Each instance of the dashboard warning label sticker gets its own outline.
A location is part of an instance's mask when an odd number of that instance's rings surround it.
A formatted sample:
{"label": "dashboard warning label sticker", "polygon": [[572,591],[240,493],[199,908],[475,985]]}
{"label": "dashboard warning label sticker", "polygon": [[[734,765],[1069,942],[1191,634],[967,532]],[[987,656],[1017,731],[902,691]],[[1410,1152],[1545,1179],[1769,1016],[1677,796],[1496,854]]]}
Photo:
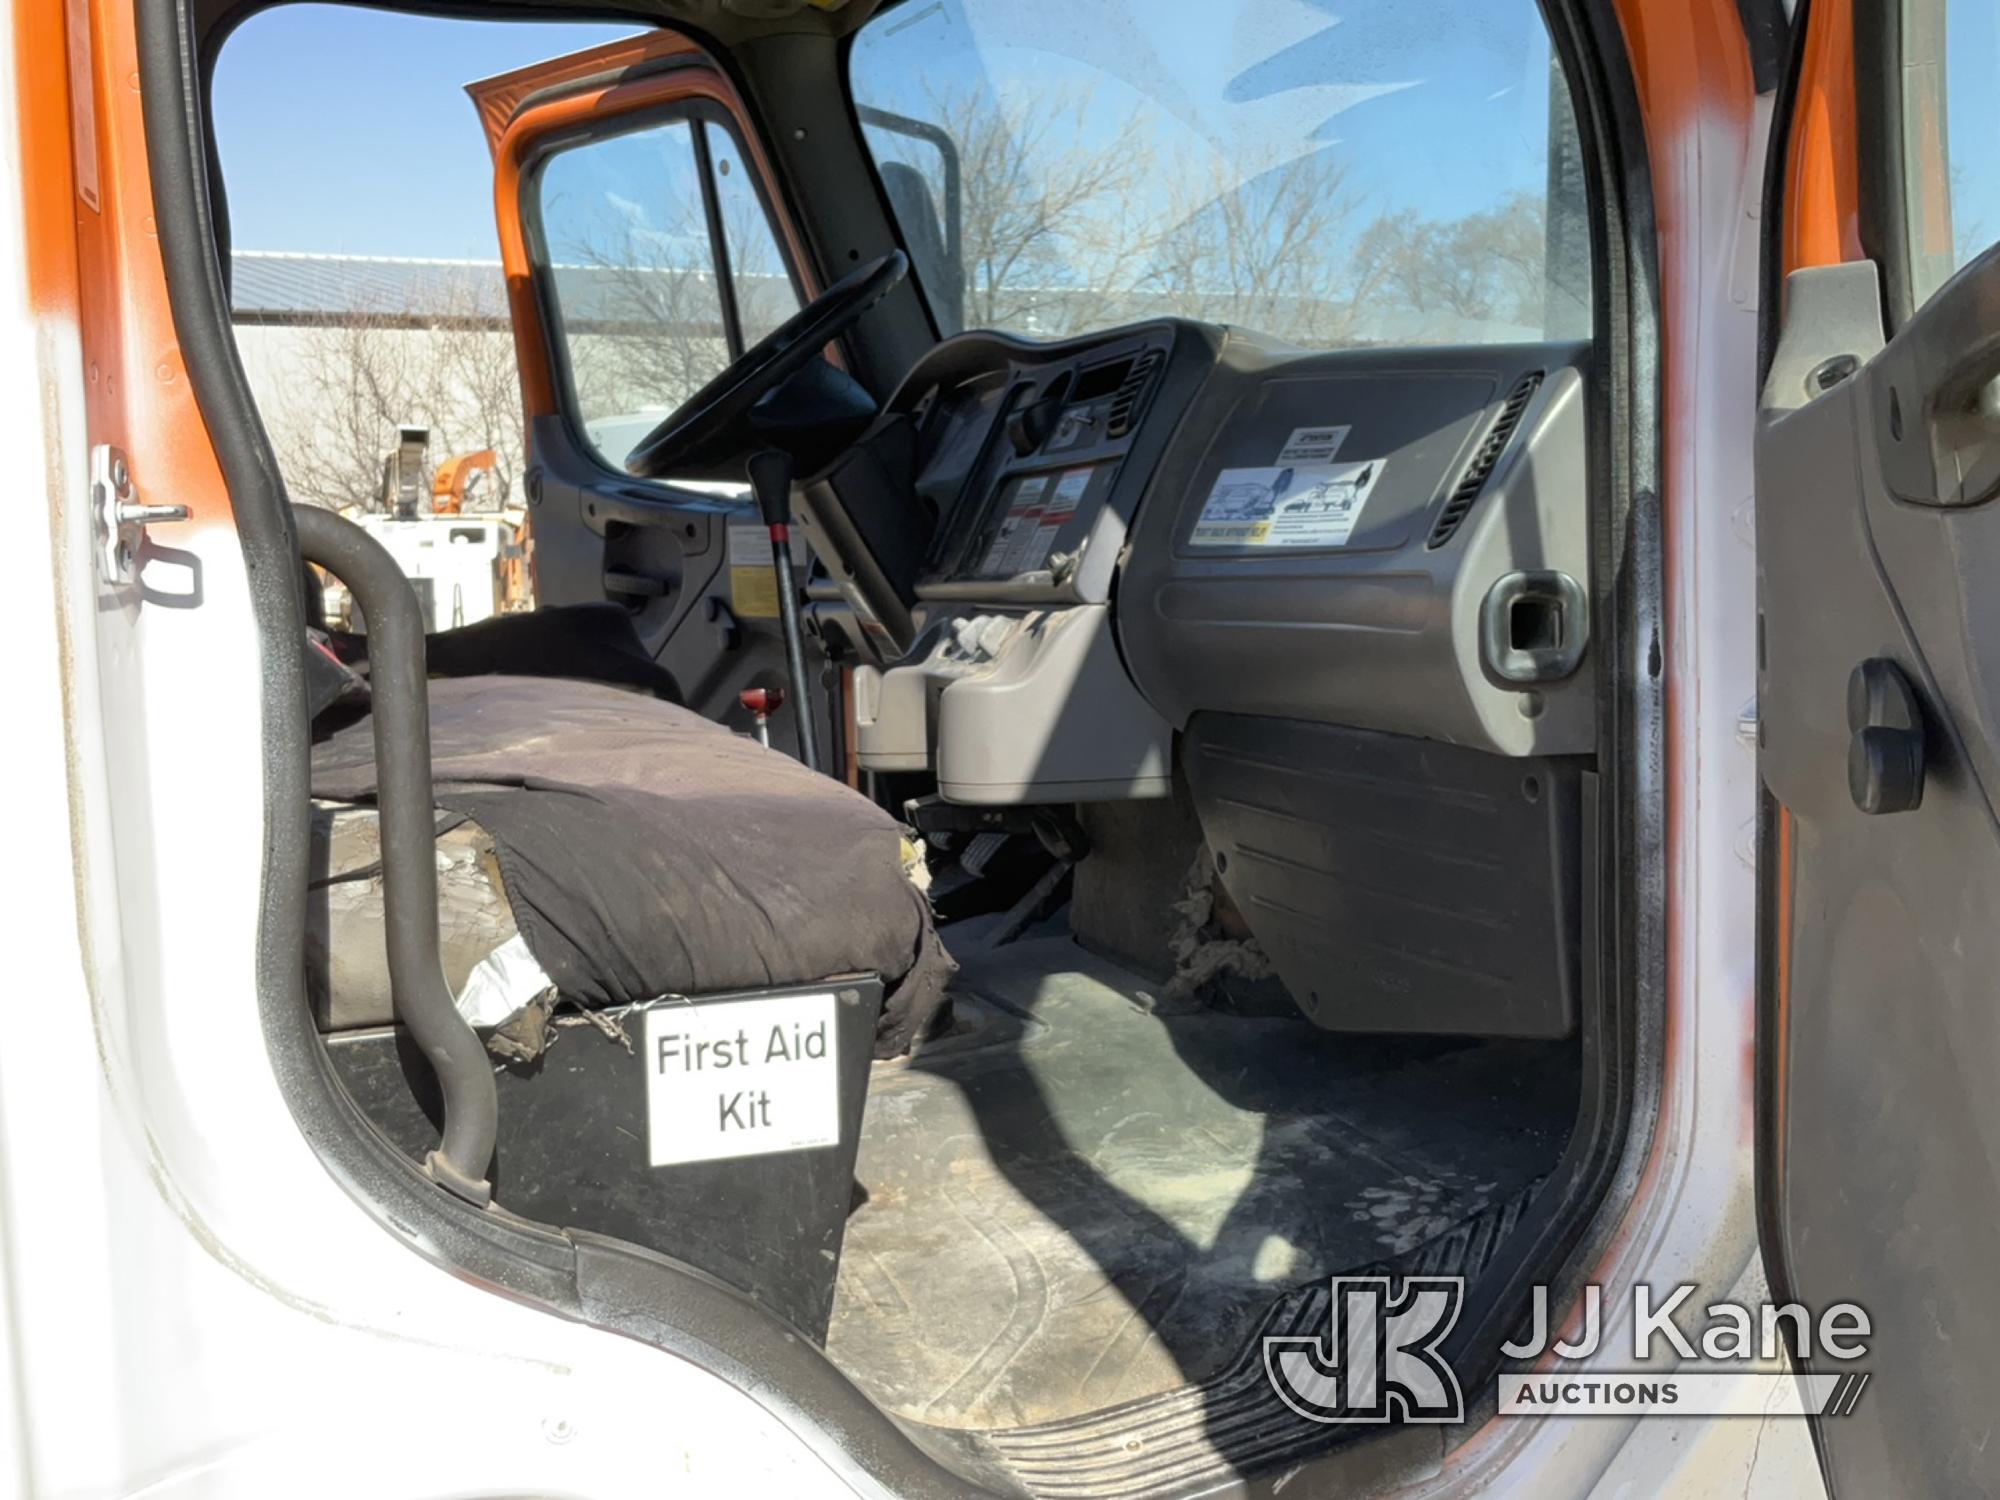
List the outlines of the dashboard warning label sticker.
{"label": "dashboard warning label sticker", "polygon": [[1198,547],[1264,548],[1293,547],[1329,548],[1347,545],[1365,505],[1387,464],[1378,458],[1360,463],[1227,469],[1218,474],[1188,541]]}
{"label": "dashboard warning label sticker", "polygon": [[1066,515],[1077,511],[1094,473],[1093,467],[1085,466],[1064,471],[1059,478],[1048,506],[1050,512]]}
{"label": "dashboard warning label sticker", "polygon": [[1093,467],[1087,466],[1061,472],[1039,518],[1039,524],[1013,565],[1013,573],[1034,572],[1045,567],[1062,529],[1078,511],[1095,471]]}
{"label": "dashboard warning label sticker", "polygon": [[1351,430],[1346,424],[1295,429],[1279,451],[1274,462],[1278,465],[1324,465],[1332,462]]}
{"label": "dashboard warning label sticker", "polygon": [[1027,559],[1044,514],[1043,498],[1051,477],[1045,474],[1030,477],[1020,481],[1011,498],[1009,506],[980,565],[979,574],[985,577],[1010,577],[1033,566]]}
{"label": "dashboard warning label sticker", "polygon": [[1061,529],[1077,514],[1099,466],[1086,465],[1054,473],[1042,473],[1011,479],[1006,494],[1007,507],[977,569],[977,576],[988,578],[1011,578],[1043,568]]}

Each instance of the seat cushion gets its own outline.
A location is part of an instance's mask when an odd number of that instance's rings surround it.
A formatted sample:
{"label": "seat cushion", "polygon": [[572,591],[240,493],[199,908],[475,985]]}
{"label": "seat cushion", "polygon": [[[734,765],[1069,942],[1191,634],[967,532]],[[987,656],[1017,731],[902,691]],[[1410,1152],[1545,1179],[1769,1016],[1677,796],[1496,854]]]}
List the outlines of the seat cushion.
{"label": "seat cushion", "polygon": [[[857,792],[678,706],[588,682],[491,675],[431,682],[430,697],[434,799],[440,808],[470,820],[490,839],[512,921],[563,997],[589,1007],[615,1007],[660,997],[813,982],[841,974],[877,972],[890,990],[877,1051],[902,1051],[938,1005],[951,965],[935,935],[927,900],[905,875],[903,833],[896,821]],[[365,803],[376,791],[371,719],[362,718],[313,747],[312,791],[322,802]]]}

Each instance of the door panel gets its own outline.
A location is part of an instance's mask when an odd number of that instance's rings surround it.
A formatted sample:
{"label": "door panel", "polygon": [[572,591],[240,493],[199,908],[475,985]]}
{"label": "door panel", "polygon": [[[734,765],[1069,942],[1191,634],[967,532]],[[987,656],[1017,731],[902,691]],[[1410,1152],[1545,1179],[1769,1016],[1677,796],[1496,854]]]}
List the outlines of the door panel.
{"label": "door panel", "polygon": [[[1818,1424],[1821,1452],[1837,1496],[1986,1493],[1996,1466],[1981,1444],[2000,1385],[2000,1304],[1986,1283],[2000,1246],[2000,822],[1995,819],[1994,695],[2000,679],[2000,504],[1934,504],[1966,472],[2000,458],[2000,425],[1978,393],[2000,370],[2000,252],[1988,251],[1881,348],[1877,268],[1866,262],[1795,272],[1758,438],[1761,770],[1790,835],[1779,841],[1773,1048],[1763,1067],[1770,1157],[1767,1255],[1783,1293],[1816,1309],[1857,1301],[1873,1321],[1866,1359],[1848,1366],[1814,1354],[1799,1362],[1816,1371],[1866,1370],[1874,1377],[1853,1414]],[[1902,684],[1917,707],[1913,726],[1899,719]],[[1849,689],[1863,662],[1876,691]]]}
{"label": "door panel", "polygon": [[[631,446],[763,330],[798,306],[796,244],[768,192],[768,176],[731,85],[684,39],[661,33],[634,55],[625,41],[473,86],[471,93],[492,138],[496,165],[496,207],[528,417],[528,491],[539,603],[551,605],[610,600],[629,609],[644,643],[678,680],[691,708],[745,730],[751,721],[736,699],[746,687],[783,687],[787,677],[765,535],[745,485],[702,475],[680,484],[637,479],[619,470]],[[789,702],[772,724],[772,744],[789,751],[796,743]],[[822,743],[831,743],[831,704],[819,703]]]}

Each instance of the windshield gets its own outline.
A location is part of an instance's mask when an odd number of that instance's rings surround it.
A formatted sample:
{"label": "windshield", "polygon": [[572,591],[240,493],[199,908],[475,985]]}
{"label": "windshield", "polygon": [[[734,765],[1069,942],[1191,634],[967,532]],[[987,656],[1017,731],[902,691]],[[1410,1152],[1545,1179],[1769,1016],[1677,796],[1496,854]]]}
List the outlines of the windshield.
{"label": "windshield", "polygon": [[1230,0],[1166,7],[1149,0],[907,0],[865,25],[851,49],[850,78],[859,118],[921,283],[943,333],[977,326],[1042,337],[1070,335],[1164,314],[1242,325],[1309,347],[1522,341],[1589,334],[1589,249],[1574,121],[1534,0]]}

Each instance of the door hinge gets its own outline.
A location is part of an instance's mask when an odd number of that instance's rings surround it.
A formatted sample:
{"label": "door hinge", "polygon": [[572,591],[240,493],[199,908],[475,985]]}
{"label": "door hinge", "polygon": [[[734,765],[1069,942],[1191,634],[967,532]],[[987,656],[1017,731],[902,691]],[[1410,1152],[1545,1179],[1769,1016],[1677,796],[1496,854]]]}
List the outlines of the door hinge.
{"label": "door hinge", "polygon": [[113,585],[132,583],[137,577],[146,527],[152,522],[187,520],[190,514],[189,506],[173,504],[151,504],[140,501],[131,480],[129,465],[123,452],[110,444],[95,445],[90,452],[91,504],[99,578]]}
{"label": "door hinge", "polygon": [[1737,716],[1735,732],[1738,742],[1753,749],[1761,746],[1761,726],[1758,701],[1754,696],[1740,708]]}

